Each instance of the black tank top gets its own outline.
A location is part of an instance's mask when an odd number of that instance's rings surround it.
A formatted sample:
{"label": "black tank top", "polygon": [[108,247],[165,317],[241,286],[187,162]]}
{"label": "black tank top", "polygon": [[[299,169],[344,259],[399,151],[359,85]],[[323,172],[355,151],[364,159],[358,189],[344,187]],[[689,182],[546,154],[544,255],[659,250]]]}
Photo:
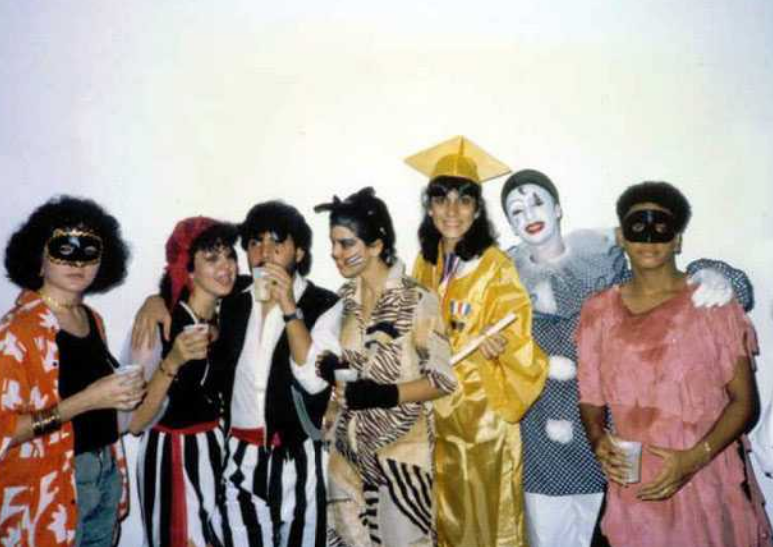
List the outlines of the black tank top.
{"label": "black tank top", "polygon": [[[118,364],[110,354],[100,334],[93,314],[88,308],[84,307],[88,317],[89,333],[86,337],[79,337],[60,329],[56,338],[59,352],[59,392],[62,400],[81,391],[97,380],[113,373]],[[74,449],[75,455],[96,450],[115,442],[119,438],[116,411],[112,409],[90,411],[76,416],[72,421],[74,433]]]}
{"label": "black tank top", "polygon": [[[169,404],[159,424],[174,429],[179,429],[219,420],[222,406],[220,393],[222,380],[220,371],[211,366],[208,359],[190,361],[182,365],[168,392]],[[164,358],[171,350],[177,336],[184,331],[185,326],[195,324],[193,314],[182,301],[173,309],[170,342],[164,341],[162,354]]]}

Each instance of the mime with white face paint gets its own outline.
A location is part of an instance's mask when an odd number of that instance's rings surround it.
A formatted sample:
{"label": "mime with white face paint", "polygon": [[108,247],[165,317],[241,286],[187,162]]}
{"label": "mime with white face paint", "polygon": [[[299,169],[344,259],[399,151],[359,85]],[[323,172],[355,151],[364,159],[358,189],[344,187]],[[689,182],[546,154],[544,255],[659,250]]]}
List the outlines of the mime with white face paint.
{"label": "mime with white face paint", "polygon": [[[534,311],[532,331],[536,341],[549,356],[550,365],[548,378],[543,393],[521,421],[524,450],[524,485],[529,542],[532,547],[559,545],[585,547],[591,544],[606,482],[587,440],[579,415],[576,375],[576,347],[574,337],[581,307],[586,298],[607,287],[627,280],[631,274],[622,251],[615,243],[612,231],[579,230],[564,237],[561,230],[562,208],[557,188],[547,176],[537,170],[523,170],[509,177],[502,189],[501,202],[513,232],[522,241],[508,251],[531,298]],[[693,297],[695,306],[723,304],[734,295],[747,310],[752,306],[752,288],[745,274],[721,262],[702,259],[692,263],[686,268],[693,281],[702,284]]]}

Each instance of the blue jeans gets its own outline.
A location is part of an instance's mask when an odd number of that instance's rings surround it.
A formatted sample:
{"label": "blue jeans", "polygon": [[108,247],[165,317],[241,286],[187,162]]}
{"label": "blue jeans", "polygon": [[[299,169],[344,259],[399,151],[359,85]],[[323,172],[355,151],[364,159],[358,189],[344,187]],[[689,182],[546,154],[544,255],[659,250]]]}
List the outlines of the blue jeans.
{"label": "blue jeans", "polygon": [[118,522],[118,509],[122,489],[120,473],[109,445],[97,450],[76,455],[75,462],[78,518],[75,543],[76,547],[111,547]]}

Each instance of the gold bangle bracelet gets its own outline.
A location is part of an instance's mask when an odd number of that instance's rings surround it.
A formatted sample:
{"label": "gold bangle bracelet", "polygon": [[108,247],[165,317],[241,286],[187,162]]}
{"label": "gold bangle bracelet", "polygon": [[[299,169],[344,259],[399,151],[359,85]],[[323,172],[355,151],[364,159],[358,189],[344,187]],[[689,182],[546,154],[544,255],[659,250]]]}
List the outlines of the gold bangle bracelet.
{"label": "gold bangle bracelet", "polygon": [[54,405],[54,406],[38,411],[32,413],[32,425],[33,435],[36,437],[50,433],[57,430],[61,427],[61,418],[58,405]]}
{"label": "gold bangle bracelet", "polygon": [[706,440],[704,440],[702,444],[702,446],[704,454],[704,464],[708,464],[711,461],[712,457],[712,451],[710,443]]}

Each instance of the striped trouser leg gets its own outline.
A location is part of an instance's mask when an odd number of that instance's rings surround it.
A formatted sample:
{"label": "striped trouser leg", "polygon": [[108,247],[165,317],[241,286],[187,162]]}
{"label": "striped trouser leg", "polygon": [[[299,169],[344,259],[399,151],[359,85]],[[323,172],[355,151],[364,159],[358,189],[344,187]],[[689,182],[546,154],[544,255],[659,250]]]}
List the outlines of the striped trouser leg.
{"label": "striped trouser leg", "polygon": [[268,450],[232,437],[227,437],[227,454],[223,476],[223,492],[213,519],[213,529],[222,547],[273,547],[271,518],[266,495],[266,481],[269,461]]}
{"label": "striped trouser leg", "polygon": [[172,478],[175,474],[172,461],[172,435],[154,430],[149,430],[143,435],[138,456],[138,488],[145,543],[150,547],[171,545],[171,518],[173,504],[183,502],[187,511],[186,523],[189,540],[196,545],[204,546],[212,541],[209,522],[216,507],[216,496],[222,468],[222,451],[223,435],[219,428],[209,431],[188,435],[181,435],[184,490],[185,500],[173,500]]}
{"label": "striped trouser leg", "polygon": [[311,547],[324,544],[326,522],[324,512],[323,452],[321,444],[309,440],[296,447],[269,448],[256,446],[231,437],[228,442],[228,456],[224,473],[225,488],[215,522],[216,533],[225,547]]}
{"label": "striped trouser leg", "polygon": [[[390,547],[432,547],[437,543],[432,490],[432,477],[430,472],[418,466],[388,459],[378,461],[376,470],[370,469],[369,477],[363,477],[359,486],[362,496],[359,501],[355,498],[344,498],[332,503],[337,503],[335,515],[335,530],[328,531],[328,547],[360,547],[364,545]],[[343,476],[338,476],[342,483],[346,480]]]}
{"label": "striped trouser leg", "polygon": [[[291,448],[286,451],[287,457],[281,459],[281,464],[272,466],[272,479],[278,483],[281,476],[281,488],[271,492],[273,506],[281,507],[280,515],[281,529],[279,547],[302,547],[324,545],[327,524],[326,513],[324,469],[324,453],[321,442],[317,442],[307,439],[300,445]],[[281,458],[276,457],[275,462]]]}
{"label": "striped trouser leg", "polygon": [[380,516],[383,544],[390,547],[405,545],[417,546],[422,545],[430,546],[436,544],[436,529],[434,515],[434,504],[431,473],[421,467],[385,458],[382,462],[382,468],[387,486],[380,488]]}

